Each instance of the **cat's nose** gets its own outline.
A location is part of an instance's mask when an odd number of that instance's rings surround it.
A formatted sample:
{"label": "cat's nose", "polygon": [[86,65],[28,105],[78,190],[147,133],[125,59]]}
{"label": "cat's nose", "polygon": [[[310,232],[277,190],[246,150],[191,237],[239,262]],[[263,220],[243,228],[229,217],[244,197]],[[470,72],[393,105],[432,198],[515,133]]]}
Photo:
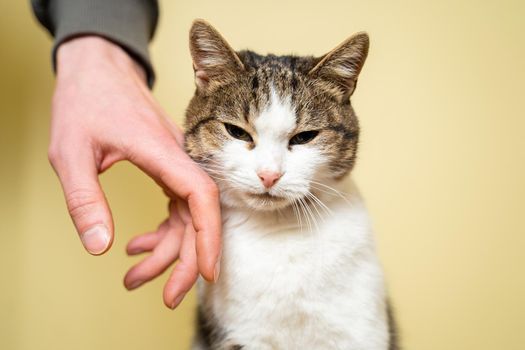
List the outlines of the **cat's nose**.
{"label": "cat's nose", "polygon": [[266,188],[270,188],[279,180],[282,175],[282,173],[270,171],[261,171],[257,173],[257,174],[263,184]]}

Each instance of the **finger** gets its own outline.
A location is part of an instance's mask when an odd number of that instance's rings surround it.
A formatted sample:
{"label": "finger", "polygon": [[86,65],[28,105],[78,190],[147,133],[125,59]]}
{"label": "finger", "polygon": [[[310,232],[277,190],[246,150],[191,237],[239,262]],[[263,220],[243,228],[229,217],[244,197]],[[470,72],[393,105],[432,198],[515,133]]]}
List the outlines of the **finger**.
{"label": "finger", "polygon": [[126,247],[126,251],[128,255],[137,255],[145,252],[149,252],[153,250],[158,244],[162,237],[156,232],[150,232],[135,237],[129,241]]}
{"label": "finger", "polygon": [[174,142],[152,146],[134,148],[134,154],[128,158],[158,182],[164,185],[177,196],[187,201],[196,235],[196,245],[199,270],[205,279],[212,282],[218,275],[218,268],[216,264],[220,255],[221,243],[221,225],[219,195],[217,187],[207,174],[190,159]]}
{"label": "finger", "polygon": [[195,244],[196,234],[192,225],[186,225],[183,242],[181,248],[179,261],[176,265],[168,281],[165,286],[163,295],[165,304],[172,309],[179,305],[186,294],[192,287],[195,283],[198,277],[197,254],[196,256]]}
{"label": "finger", "polygon": [[85,249],[93,255],[100,255],[109,249],[113,240],[113,222],[109,206],[100,185],[94,154],[89,150],[71,149],[67,151],[63,149],[59,153],[50,151],[49,159],[60,180],[65,197],[68,210]]}
{"label": "finger", "polygon": [[166,227],[166,231],[163,236],[154,249],[151,255],[150,255],[130,269],[125,276],[124,283],[127,289],[134,289],[158,276],[166,270],[178,257],[184,229],[182,223],[179,219],[178,225],[174,225],[174,221],[169,223]]}
{"label": "finger", "polygon": [[192,225],[192,218],[187,203],[181,200],[171,200],[170,203],[169,208],[170,212],[171,212],[175,211],[178,215],[185,226],[188,225]]}
{"label": "finger", "polygon": [[126,251],[128,255],[136,255],[144,252],[148,252],[153,250],[158,244],[164,236],[168,229],[169,225],[168,218],[158,227],[157,231],[147,233],[139,235],[131,239],[128,243],[126,247]]}
{"label": "finger", "polygon": [[194,229],[196,233],[196,240],[195,244],[197,257],[198,268],[204,278],[210,282],[216,282],[219,276],[220,270],[221,242],[221,224],[219,198],[217,187],[213,187],[209,192],[204,192],[197,188],[188,198],[188,205],[191,216]]}

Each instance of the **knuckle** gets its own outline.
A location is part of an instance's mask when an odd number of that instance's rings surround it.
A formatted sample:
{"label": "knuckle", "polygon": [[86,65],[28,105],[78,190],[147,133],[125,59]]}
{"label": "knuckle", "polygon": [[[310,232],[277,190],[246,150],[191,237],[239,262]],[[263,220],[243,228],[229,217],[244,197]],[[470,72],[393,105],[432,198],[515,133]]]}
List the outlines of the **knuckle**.
{"label": "knuckle", "polygon": [[160,181],[160,183],[168,187],[168,195],[171,191],[170,186],[172,183],[171,179],[172,181],[173,176],[170,170],[162,167],[158,169],[158,178]]}
{"label": "knuckle", "polygon": [[[47,156],[48,154],[48,159],[55,168],[58,165],[65,163],[72,158],[73,150],[78,150],[78,143],[74,143],[68,138],[63,137],[58,140],[52,140],[48,147]],[[76,148],[73,149],[72,145],[76,145]]]}
{"label": "knuckle", "polygon": [[182,261],[175,265],[174,270],[175,271],[180,275],[178,276],[182,276],[186,277],[182,280],[188,279],[186,281],[191,287],[191,280],[194,276],[198,274],[198,270],[196,266],[191,264],[189,264],[183,261]]}
{"label": "knuckle", "polygon": [[47,153],[48,159],[51,165],[55,166],[59,161],[59,150],[57,146],[55,145],[51,145],[48,147],[48,151]]}
{"label": "knuckle", "polygon": [[76,189],[66,193],[66,202],[68,210],[71,216],[74,220],[78,220],[84,217],[88,214],[94,209],[99,206],[100,200],[101,199],[97,191],[86,189]]}

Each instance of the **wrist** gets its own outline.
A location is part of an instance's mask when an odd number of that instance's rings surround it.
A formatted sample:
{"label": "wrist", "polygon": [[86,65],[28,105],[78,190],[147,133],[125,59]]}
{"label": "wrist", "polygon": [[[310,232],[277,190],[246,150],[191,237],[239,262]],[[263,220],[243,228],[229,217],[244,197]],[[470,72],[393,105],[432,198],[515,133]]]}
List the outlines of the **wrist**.
{"label": "wrist", "polygon": [[137,62],[123,49],[118,45],[102,37],[91,35],[74,38],[61,44],[58,49],[56,58],[57,78],[66,77],[77,74],[81,70],[88,71],[92,70],[97,71],[104,67],[112,66],[117,68],[126,74],[135,76],[144,83],[146,82],[146,75],[143,67]]}

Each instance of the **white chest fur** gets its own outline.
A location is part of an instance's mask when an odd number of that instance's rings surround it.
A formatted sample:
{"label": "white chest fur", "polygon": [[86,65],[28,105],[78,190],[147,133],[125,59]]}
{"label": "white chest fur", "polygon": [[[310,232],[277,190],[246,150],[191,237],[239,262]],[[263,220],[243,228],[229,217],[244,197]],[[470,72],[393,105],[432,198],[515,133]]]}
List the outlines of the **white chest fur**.
{"label": "white chest fur", "polygon": [[210,311],[226,337],[224,344],[240,344],[245,349],[356,349],[384,350],[388,348],[388,330],[384,284],[381,269],[375,254],[372,234],[367,212],[357,192],[353,190],[348,201],[334,196],[325,201],[331,213],[319,210],[323,218],[317,218],[317,227],[308,230],[303,216],[303,228],[299,227],[292,211],[273,214],[250,213],[231,209],[224,211],[224,240],[221,275],[218,282],[213,285],[199,282],[199,299],[205,310]]}

